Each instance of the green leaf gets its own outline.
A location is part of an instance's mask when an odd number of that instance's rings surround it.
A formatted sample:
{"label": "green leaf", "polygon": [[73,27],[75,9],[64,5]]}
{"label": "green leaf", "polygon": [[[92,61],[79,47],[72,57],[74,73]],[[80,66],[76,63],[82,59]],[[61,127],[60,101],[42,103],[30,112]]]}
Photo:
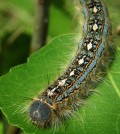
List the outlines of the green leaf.
{"label": "green leaf", "polygon": [[[31,99],[38,95],[40,91],[45,89],[48,85],[48,82],[53,82],[56,78],[66,67],[69,63],[70,60],[73,54],[75,54],[75,49],[77,48],[77,44],[74,39],[75,34],[69,34],[71,35],[66,35],[60,36],[56,38],[48,45],[30,57],[27,64],[22,65],[15,67],[12,69],[10,71],[6,76],[1,77],[0,82],[0,106],[3,112],[6,116],[8,120],[11,124],[19,126],[19,127],[24,129],[27,133],[34,132],[39,133],[40,131],[44,131],[46,130],[41,130],[32,125],[28,116],[28,110]],[[46,133],[48,132],[50,131],[46,131]]]}
{"label": "green leaf", "polygon": [[18,126],[23,129],[27,133],[33,133],[37,134],[42,133],[48,134],[46,133],[52,134],[53,132],[58,133],[71,133],[92,134],[107,133],[112,134],[119,133],[120,129],[120,93],[119,89],[120,85],[119,80],[120,67],[119,58],[120,58],[119,47],[118,48],[118,52],[116,60],[112,68],[108,73],[108,78],[103,80],[103,81],[97,89],[95,89],[96,93],[89,97],[85,103],[85,106],[81,107],[79,111],[72,117],[66,121],[56,129],[53,128],[49,129],[42,129],[38,128],[31,124],[28,115],[28,110],[31,99],[35,97],[43,90],[47,87],[49,80],[51,84],[61,72],[65,69],[69,62],[71,58],[73,53],[77,47],[77,44],[74,39],[75,34],[66,35],[60,36],[56,38],[48,45],[30,57],[27,64],[21,65],[14,68],[5,76],[1,77],[0,82],[0,106],[3,112],[6,116],[9,122],[14,125]]}

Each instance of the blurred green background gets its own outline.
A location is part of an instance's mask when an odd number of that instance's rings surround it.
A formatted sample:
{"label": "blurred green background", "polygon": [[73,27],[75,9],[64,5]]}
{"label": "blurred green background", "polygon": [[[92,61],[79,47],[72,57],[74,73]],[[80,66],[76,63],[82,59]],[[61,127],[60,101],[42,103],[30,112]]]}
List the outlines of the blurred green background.
{"label": "blurred green background", "polygon": [[[25,63],[27,59],[29,56],[30,51],[30,47],[32,39],[34,27],[35,6],[35,0],[0,0],[0,76],[7,73],[11,67],[15,66],[19,64]],[[48,42],[54,37],[62,34],[74,32],[73,19],[72,13],[73,9],[69,3],[71,1],[67,0],[63,0],[57,1],[58,0],[53,0],[51,1],[50,10],[50,19],[48,33],[47,40]],[[113,27],[113,31],[115,38],[114,38],[118,48],[119,50],[120,48],[120,0],[105,0],[109,10]],[[8,126],[8,123],[0,111],[0,134],[2,134],[4,129]]]}
{"label": "blurred green background", "polygon": [[[33,31],[34,30],[35,2],[34,0],[0,0],[0,75],[1,75],[7,72],[11,67],[21,63],[24,63],[29,54],[29,51],[31,43]],[[53,0],[51,1],[50,14],[50,19],[48,36],[48,40],[49,40],[55,36],[62,34],[64,34],[70,32],[71,28],[71,22],[72,18],[69,12],[65,11],[64,7],[65,3],[64,0],[59,1]]]}

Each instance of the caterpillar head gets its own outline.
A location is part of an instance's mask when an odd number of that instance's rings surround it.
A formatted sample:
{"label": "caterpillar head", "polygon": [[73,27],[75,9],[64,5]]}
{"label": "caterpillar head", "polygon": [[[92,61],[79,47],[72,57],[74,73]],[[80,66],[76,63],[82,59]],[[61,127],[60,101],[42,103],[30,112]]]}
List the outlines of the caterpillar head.
{"label": "caterpillar head", "polygon": [[38,126],[43,127],[49,127],[51,122],[50,119],[51,119],[52,111],[50,106],[46,103],[39,100],[34,100],[31,104],[29,110],[29,115],[32,122]]}

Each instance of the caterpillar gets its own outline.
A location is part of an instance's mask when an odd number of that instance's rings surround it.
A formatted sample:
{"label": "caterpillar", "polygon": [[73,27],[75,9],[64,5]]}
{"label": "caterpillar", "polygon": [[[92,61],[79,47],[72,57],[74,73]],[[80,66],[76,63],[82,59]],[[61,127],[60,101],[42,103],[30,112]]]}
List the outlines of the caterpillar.
{"label": "caterpillar", "polygon": [[99,83],[106,73],[106,70],[110,67],[112,63],[111,56],[113,56],[114,50],[112,44],[111,45],[112,30],[108,13],[107,9],[103,1],[101,0],[79,0],[80,4],[82,5],[84,17],[85,19],[85,23],[83,27],[83,36],[79,44],[78,43],[78,48],[75,56],[70,63],[67,68],[57,80],[55,80],[53,84],[48,86],[43,92],[33,99],[31,103],[30,104],[28,112],[29,117],[33,124],[43,128],[48,128],[53,126],[57,123],[59,124],[62,122],[73,113],[76,109],[80,107],[83,103],[93,91],[93,90]]}

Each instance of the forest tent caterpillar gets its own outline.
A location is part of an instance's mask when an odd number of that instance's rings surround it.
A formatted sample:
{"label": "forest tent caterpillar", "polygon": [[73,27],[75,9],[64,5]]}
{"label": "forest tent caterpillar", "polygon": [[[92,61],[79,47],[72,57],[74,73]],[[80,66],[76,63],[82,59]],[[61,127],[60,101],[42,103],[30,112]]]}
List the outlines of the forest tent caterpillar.
{"label": "forest tent caterpillar", "polygon": [[93,90],[101,79],[105,74],[107,68],[111,65],[112,61],[110,60],[111,58],[111,53],[113,53],[113,48],[111,44],[110,45],[111,31],[111,27],[109,18],[106,7],[103,2],[102,0],[80,0],[80,2],[83,8],[83,12],[85,17],[85,22],[83,34],[83,38],[78,47],[82,49],[78,49],[77,53],[68,67],[58,79],[51,85],[46,88],[38,97],[34,98],[29,108],[29,116],[32,122],[38,126],[43,127],[50,127],[55,125],[55,123],[58,123],[62,121],[68,116],[72,113],[72,111],[76,110],[76,107],[80,107],[83,102]]}

